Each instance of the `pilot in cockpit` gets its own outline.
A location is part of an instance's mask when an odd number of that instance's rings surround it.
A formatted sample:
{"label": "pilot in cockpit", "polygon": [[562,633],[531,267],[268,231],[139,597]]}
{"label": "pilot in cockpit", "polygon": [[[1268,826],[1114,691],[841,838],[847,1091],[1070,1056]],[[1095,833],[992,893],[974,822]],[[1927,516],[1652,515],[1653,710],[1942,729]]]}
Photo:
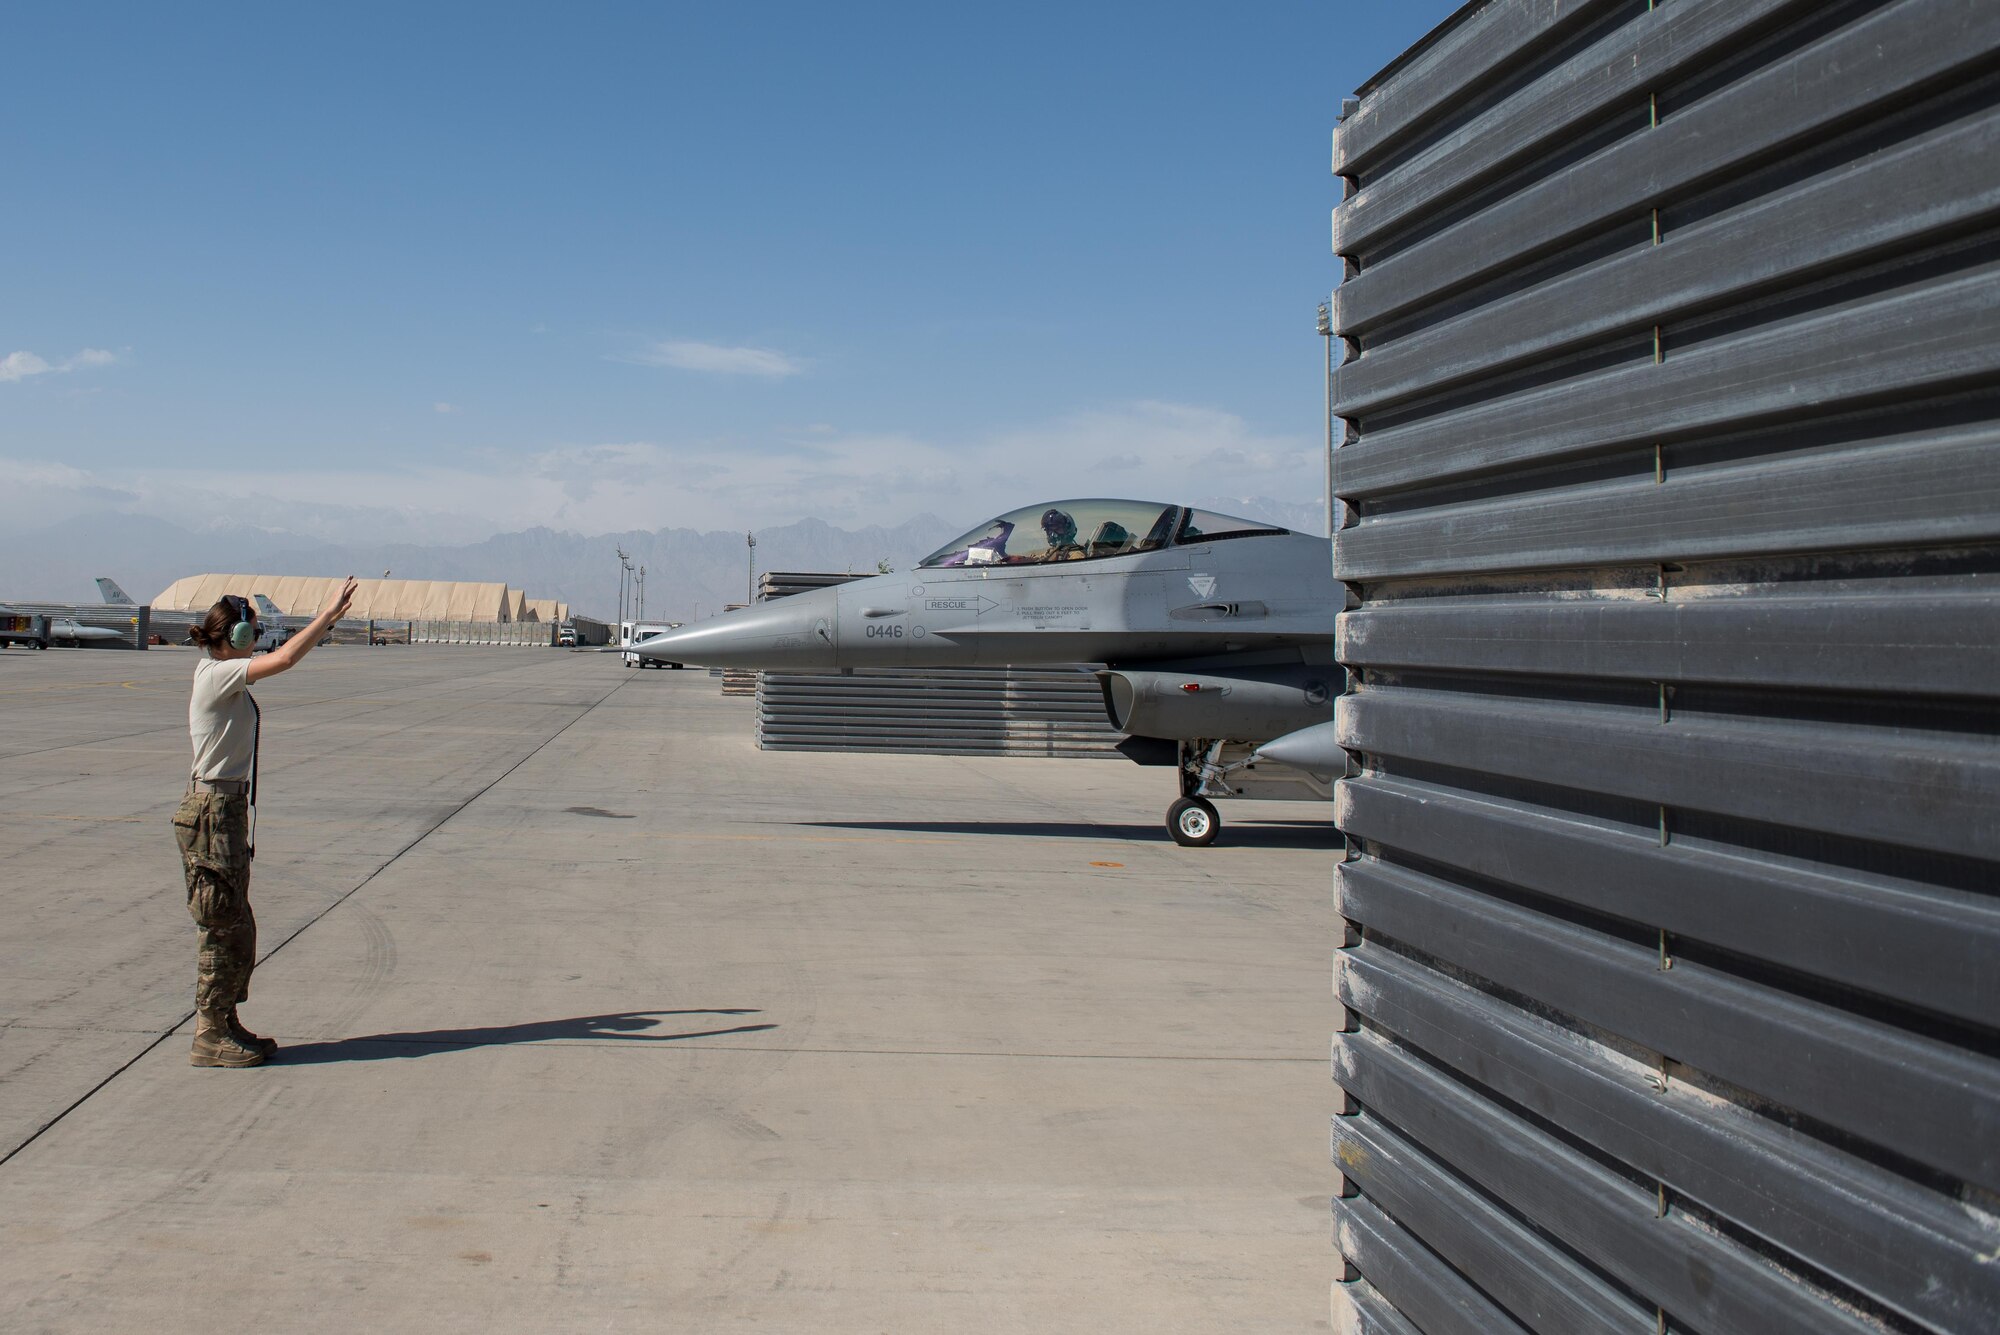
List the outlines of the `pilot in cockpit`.
{"label": "pilot in cockpit", "polygon": [[1081,559],[1086,555],[1079,540],[1076,521],[1069,513],[1058,508],[1049,508],[1041,518],[1041,524],[1047,543],[1047,549],[1040,559],[1045,562],[1051,562]]}

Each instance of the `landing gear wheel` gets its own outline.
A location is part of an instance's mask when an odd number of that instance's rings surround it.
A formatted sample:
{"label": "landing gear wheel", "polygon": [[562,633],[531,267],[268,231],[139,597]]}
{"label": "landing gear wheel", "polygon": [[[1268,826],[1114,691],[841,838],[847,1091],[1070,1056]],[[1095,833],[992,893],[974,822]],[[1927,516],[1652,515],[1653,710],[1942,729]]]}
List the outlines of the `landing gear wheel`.
{"label": "landing gear wheel", "polygon": [[1166,823],[1175,842],[1183,846],[1207,846],[1215,840],[1221,824],[1216,808],[1207,800],[1197,797],[1181,797],[1169,809]]}

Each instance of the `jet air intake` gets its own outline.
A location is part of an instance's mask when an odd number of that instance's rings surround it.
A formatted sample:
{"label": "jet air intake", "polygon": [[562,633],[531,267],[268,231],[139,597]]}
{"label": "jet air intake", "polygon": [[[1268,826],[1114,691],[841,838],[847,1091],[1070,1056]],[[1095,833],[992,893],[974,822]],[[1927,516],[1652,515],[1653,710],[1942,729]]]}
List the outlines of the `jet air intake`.
{"label": "jet air intake", "polygon": [[1177,670],[1170,664],[1099,671],[1109,721],[1121,731],[1138,736],[1174,739],[1260,739],[1278,737],[1330,720],[1332,707],[1331,666],[1296,664],[1249,668],[1226,674],[1213,669]]}

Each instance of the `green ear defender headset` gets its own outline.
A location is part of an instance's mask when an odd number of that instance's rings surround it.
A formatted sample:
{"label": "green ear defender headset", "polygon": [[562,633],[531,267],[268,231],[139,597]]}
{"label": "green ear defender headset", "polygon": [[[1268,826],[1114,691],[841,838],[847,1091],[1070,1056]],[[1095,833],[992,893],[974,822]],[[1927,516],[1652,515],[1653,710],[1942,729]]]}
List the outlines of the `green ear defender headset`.
{"label": "green ear defender headset", "polygon": [[254,614],[247,600],[235,595],[224,595],[221,601],[227,606],[235,619],[228,633],[228,641],[231,647],[238,650],[249,648],[256,642],[257,630],[254,620]]}

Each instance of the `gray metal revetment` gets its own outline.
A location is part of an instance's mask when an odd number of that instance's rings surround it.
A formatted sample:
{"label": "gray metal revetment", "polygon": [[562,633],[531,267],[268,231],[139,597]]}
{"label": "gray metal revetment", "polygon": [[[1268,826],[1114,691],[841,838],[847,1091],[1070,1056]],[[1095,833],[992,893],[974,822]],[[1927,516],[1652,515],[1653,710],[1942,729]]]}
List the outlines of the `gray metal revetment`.
{"label": "gray metal revetment", "polygon": [[1336,881],[1346,943],[1336,954],[1336,1329],[1387,1333],[2000,1331],[2000,391],[2000,4],[1976,0],[1481,0],[1370,81],[1336,133],[1334,244],[1347,272],[1332,301],[1336,575],[1350,587],[1337,642],[1349,680],[1336,720],[1354,764],[1335,801],[1348,849]]}

